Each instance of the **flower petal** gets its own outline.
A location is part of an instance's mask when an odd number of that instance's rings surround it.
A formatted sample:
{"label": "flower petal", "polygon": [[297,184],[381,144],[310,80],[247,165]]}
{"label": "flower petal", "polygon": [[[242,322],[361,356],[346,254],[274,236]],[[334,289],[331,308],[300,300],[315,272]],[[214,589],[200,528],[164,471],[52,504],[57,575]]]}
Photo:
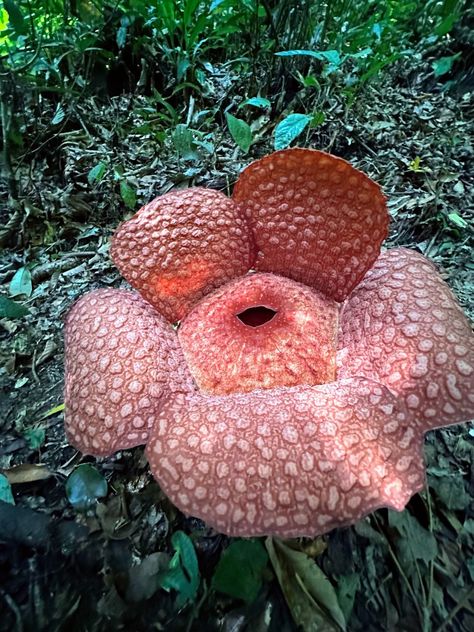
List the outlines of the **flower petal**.
{"label": "flower petal", "polygon": [[450,289],[427,259],[418,253],[402,248],[396,248],[383,253],[364,279],[345,304],[341,316],[342,335],[339,356],[340,369],[337,376],[344,377],[362,375],[380,382],[396,393],[402,395],[420,427],[423,431],[468,420],[474,417],[474,337],[468,322]]}
{"label": "flower petal", "polygon": [[334,381],[336,374],[336,354],[339,305],[322,294],[292,280],[270,274],[252,274],[229,283],[201,301],[182,322],[178,333],[187,363],[200,389],[215,394],[250,391],[255,389],[306,384],[318,384]]}
{"label": "flower petal", "polygon": [[65,329],[66,363],[65,394],[65,423],[68,440],[85,454],[108,455],[118,450],[145,443],[163,398],[173,393],[193,391],[194,387],[173,329],[150,305],[134,292],[111,289],[103,289],[88,293],[73,305],[67,317]]}
{"label": "flower petal", "polygon": [[252,228],[258,251],[256,269],[283,275],[310,285],[337,301],[342,301],[361,280],[378,256],[381,244],[387,235],[388,219],[384,196],[379,186],[344,160],[316,150],[294,148],[276,152],[253,163],[244,170],[234,188],[233,197],[240,205]]}
{"label": "flower petal", "polygon": [[163,490],[183,512],[200,518],[220,531],[235,536],[277,535],[283,537],[312,536],[326,532],[337,526],[351,524],[376,508],[387,506],[401,510],[412,495],[423,486],[422,434],[410,427],[412,421],[402,404],[383,386],[359,377],[331,384],[285,388],[215,397],[177,395],[163,406],[147,447],[147,454],[152,471]]}
{"label": "flower petal", "polygon": [[172,322],[181,319],[200,298],[225,282],[248,271],[254,261],[254,248],[246,221],[241,215],[236,203],[219,192],[210,189],[193,188],[181,191],[172,192],[157,198],[141,209],[129,220],[120,225],[112,239],[111,256],[124,277],[148,301]]}

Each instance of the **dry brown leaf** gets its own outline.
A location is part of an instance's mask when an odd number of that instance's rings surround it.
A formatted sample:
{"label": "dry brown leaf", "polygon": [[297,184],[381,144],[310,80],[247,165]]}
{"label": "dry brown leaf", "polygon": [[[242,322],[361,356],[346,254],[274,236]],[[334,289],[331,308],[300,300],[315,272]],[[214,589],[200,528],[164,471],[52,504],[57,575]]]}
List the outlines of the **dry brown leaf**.
{"label": "dry brown leaf", "polygon": [[0,470],[8,479],[11,484],[21,484],[34,482],[47,479],[54,473],[44,465],[38,464],[22,464],[15,467]]}

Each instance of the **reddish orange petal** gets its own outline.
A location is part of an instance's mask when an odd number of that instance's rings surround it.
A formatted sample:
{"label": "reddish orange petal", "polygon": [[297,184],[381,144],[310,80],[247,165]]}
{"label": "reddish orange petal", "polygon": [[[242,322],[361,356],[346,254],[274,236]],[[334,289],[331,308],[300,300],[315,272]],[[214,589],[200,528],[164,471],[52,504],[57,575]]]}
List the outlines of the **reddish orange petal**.
{"label": "reddish orange petal", "polygon": [[248,271],[254,261],[254,248],[246,221],[241,215],[237,205],[224,195],[211,189],[193,188],[181,191],[172,192],[157,198],[137,212],[133,217],[118,228],[112,240],[111,255],[115,263],[127,281],[141,293],[143,297],[172,322],[182,319],[200,298],[227,281]]}
{"label": "reddish orange petal", "polygon": [[201,301],[183,321],[179,330],[179,338],[189,367],[200,389],[215,394],[250,391],[255,389],[302,384],[319,384],[335,380],[338,317],[339,305],[322,294],[292,280],[270,274],[253,274],[229,283]]}
{"label": "reddish orange petal", "polygon": [[253,163],[243,171],[234,189],[233,199],[238,202],[249,221],[258,249],[256,268],[261,271],[273,272],[305,283],[323,292],[335,301],[342,301],[361,280],[378,256],[381,244],[387,235],[388,219],[384,196],[379,186],[344,160],[319,151],[307,149],[288,149],[271,154]]}
{"label": "reddish orange petal", "polygon": [[161,409],[147,448],[151,469],[163,490],[183,512],[200,518],[218,530],[232,536],[277,535],[281,537],[316,536],[338,526],[351,524],[375,509],[386,506],[401,510],[412,495],[423,487],[422,435],[409,426],[413,422],[401,403],[384,387],[364,379],[354,378],[339,383],[255,391],[251,393],[209,397],[199,395],[174,397]]}
{"label": "reddish orange petal", "polygon": [[341,339],[339,357],[340,369],[337,374],[341,377],[362,375],[380,382],[396,393],[401,395],[423,431],[468,420],[474,417],[474,338],[469,323],[449,288],[429,261],[418,253],[398,247],[383,253],[359,286],[344,305],[341,318]]}
{"label": "reddish orange petal", "polygon": [[118,450],[145,443],[163,398],[173,393],[193,391],[194,387],[173,329],[150,305],[134,292],[110,289],[104,289],[88,293],[75,303],[67,317],[65,329],[66,362],[65,393],[65,423],[68,440],[85,454],[108,455]]}

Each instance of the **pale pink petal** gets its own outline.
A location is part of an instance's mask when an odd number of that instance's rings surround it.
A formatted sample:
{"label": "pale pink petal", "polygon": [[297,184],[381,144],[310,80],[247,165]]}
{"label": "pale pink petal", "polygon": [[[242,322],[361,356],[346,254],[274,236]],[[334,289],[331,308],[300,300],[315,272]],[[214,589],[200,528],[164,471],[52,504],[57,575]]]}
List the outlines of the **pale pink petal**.
{"label": "pale pink petal", "polygon": [[168,319],[173,322],[182,319],[199,299],[227,281],[248,271],[252,265],[255,257],[254,247],[248,226],[238,207],[232,200],[221,193],[210,189],[192,188],[166,194],[157,198],[141,209],[129,220],[120,225],[112,239],[111,256],[125,279]]}
{"label": "pale pink petal", "polygon": [[345,304],[342,312],[338,378],[360,375],[378,381],[402,398],[422,431],[437,427],[466,421],[474,417],[474,337],[469,323],[451,291],[434,267],[425,257],[411,250],[399,248],[384,252]]}
{"label": "pale pink petal", "polygon": [[412,495],[423,487],[422,434],[413,429],[412,420],[405,408],[386,388],[371,381],[356,378],[325,385],[292,387],[223,396],[181,395],[171,398],[160,411],[147,447],[147,454],[153,474],[166,494],[183,512],[200,518],[223,533],[235,536],[277,535],[281,537],[312,536],[326,532],[337,526],[351,524],[375,509],[386,506],[401,510]]}
{"label": "pale pink petal", "polygon": [[87,294],[74,304],[67,317],[65,328],[65,426],[69,442],[85,454],[108,455],[118,450],[145,443],[154,424],[163,399],[173,393],[191,391],[195,388],[181,352],[175,331],[147,302],[134,292],[111,289],[101,289]]}
{"label": "pale pink petal", "polygon": [[273,153],[252,163],[242,172],[234,188],[233,197],[247,217],[258,249],[255,269],[289,277],[315,288],[338,302],[345,299],[378,257],[381,244],[387,235],[388,219],[384,195],[378,185],[344,160],[323,152],[309,149],[293,148]]}

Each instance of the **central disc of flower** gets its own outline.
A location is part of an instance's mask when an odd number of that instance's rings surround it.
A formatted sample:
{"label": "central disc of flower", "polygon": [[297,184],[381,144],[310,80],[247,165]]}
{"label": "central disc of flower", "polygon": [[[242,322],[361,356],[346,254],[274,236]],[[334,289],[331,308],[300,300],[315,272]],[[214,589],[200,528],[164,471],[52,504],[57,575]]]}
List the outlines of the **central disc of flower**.
{"label": "central disc of flower", "polygon": [[339,306],[336,302],[317,291],[289,279],[271,274],[262,273],[247,275],[225,285],[200,301],[182,322],[178,334],[189,368],[200,389],[211,394],[227,394],[235,392],[249,392],[257,389],[308,384],[314,385],[334,381],[336,377],[336,355]]}

